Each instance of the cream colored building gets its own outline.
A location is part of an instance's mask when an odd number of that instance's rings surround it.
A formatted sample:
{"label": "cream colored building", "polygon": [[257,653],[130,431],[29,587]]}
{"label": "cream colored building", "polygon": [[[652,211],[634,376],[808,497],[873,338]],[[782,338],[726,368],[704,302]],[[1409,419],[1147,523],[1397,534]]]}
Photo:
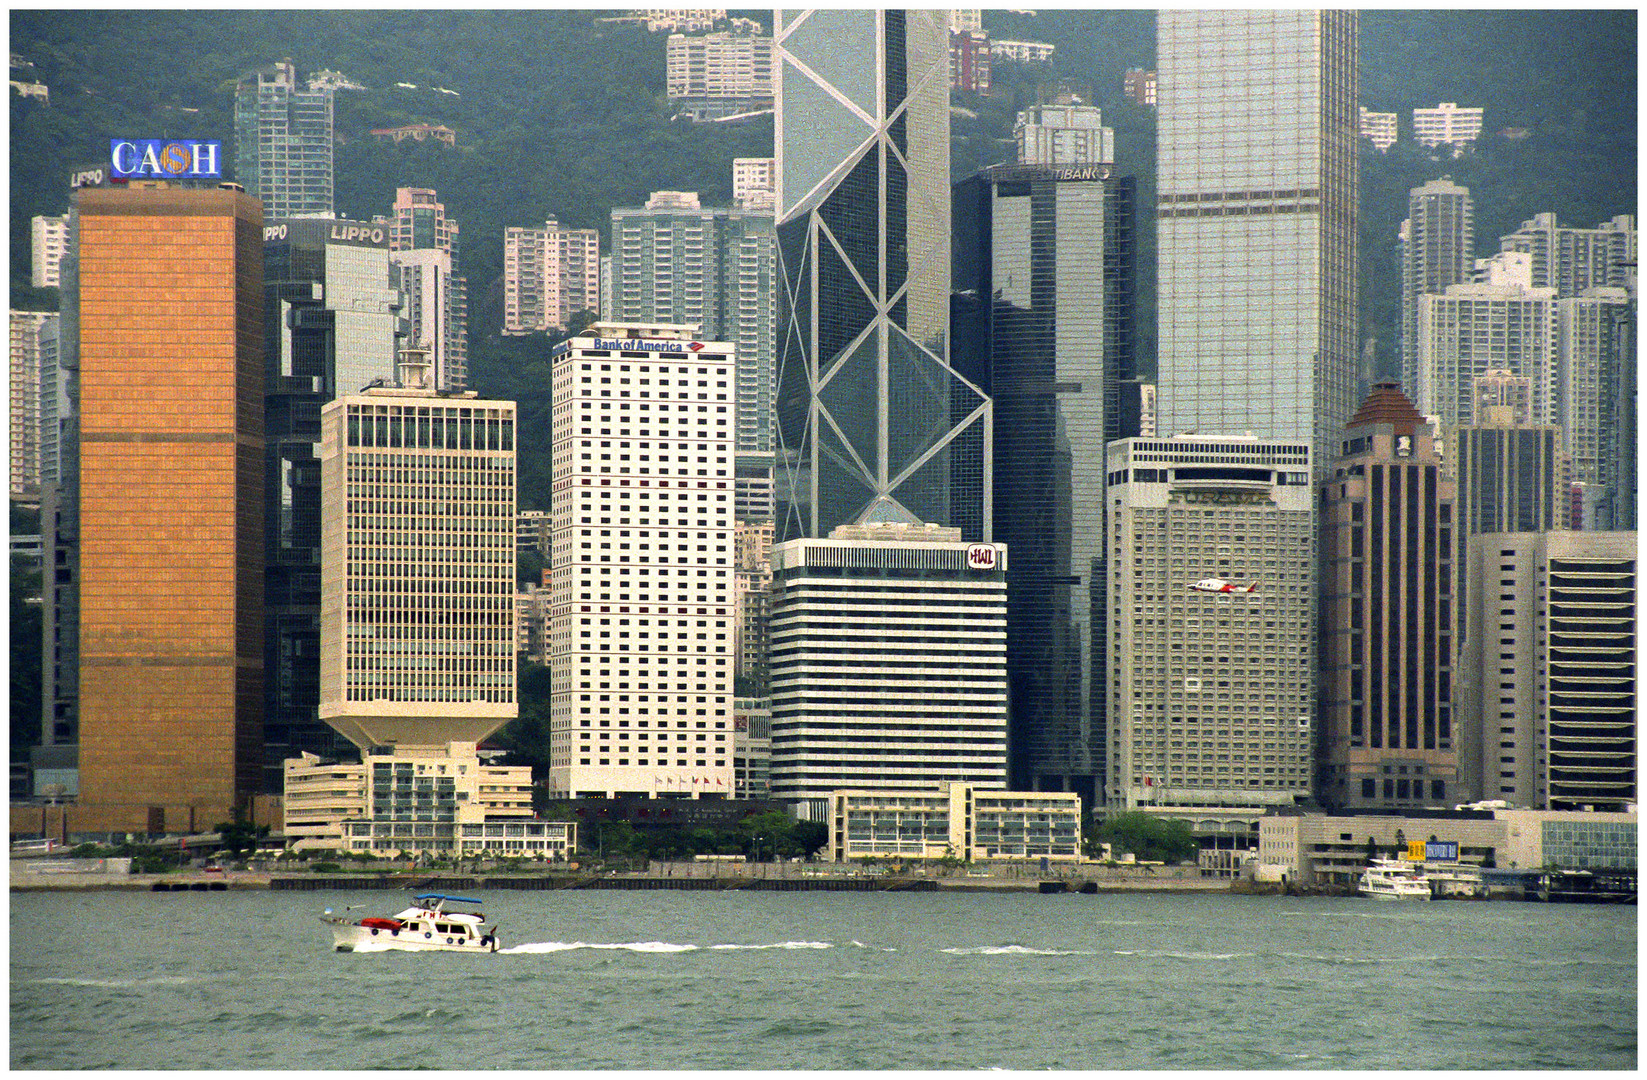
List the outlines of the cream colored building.
{"label": "cream colored building", "polygon": [[482,762],[473,743],[453,742],[440,747],[421,747],[385,754],[365,753],[361,764],[328,762],[306,753],[285,763],[285,833],[292,850],[328,848],[387,855],[404,851],[442,855],[471,854],[489,845],[470,842],[498,839],[494,847],[501,850],[505,839],[525,839],[524,832],[506,836],[501,826],[528,822],[532,816],[530,766],[491,766]]}
{"label": "cream colored building", "polygon": [[971,861],[1001,859],[1020,860],[1044,858],[1072,863],[1080,858],[1082,802],[1076,793],[1006,791],[953,782],[941,782],[928,791],[897,790],[893,791],[844,790],[831,793],[829,856],[832,861],[879,857],[932,859],[950,857]]}
{"label": "cream colored building", "polygon": [[1366,866],[1369,837],[1383,854],[1411,842],[1436,840],[1457,843],[1459,863],[1503,869],[1578,868],[1635,868],[1637,814],[1496,809],[1443,816],[1273,814],[1259,820],[1258,867],[1278,868],[1297,884],[1354,884]]}

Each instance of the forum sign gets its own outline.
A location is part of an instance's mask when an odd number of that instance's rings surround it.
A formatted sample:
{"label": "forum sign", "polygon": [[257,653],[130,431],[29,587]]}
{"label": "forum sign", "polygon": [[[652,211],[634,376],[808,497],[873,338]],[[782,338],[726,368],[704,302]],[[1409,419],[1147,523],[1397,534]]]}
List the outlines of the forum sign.
{"label": "forum sign", "polygon": [[153,140],[111,139],[110,157],[112,169],[111,178],[122,180],[139,179],[222,179],[221,141]]}

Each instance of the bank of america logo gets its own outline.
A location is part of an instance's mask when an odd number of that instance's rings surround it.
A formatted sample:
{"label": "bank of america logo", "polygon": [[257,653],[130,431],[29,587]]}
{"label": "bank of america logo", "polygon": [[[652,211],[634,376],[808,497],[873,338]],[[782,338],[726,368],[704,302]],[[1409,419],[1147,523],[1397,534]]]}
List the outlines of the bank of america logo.
{"label": "bank of america logo", "polygon": [[699,351],[704,347],[703,343],[694,341],[689,343],[687,347],[691,352],[695,353]]}

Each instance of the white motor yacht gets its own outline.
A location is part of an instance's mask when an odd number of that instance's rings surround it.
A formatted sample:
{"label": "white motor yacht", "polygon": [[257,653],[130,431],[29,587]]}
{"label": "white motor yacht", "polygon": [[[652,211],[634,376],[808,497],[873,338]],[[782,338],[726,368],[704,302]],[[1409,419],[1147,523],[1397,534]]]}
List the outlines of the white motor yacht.
{"label": "white motor yacht", "polygon": [[497,952],[498,946],[495,923],[489,931],[480,912],[447,911],[446,903],[482,904],[478,899],[430,893],[414,896],[415,905],[390,916],[372,916],[355,920],[333,915],[330,908],[320,919],[332,928],[336,951],[378,951],[395,950],[420,951]]}

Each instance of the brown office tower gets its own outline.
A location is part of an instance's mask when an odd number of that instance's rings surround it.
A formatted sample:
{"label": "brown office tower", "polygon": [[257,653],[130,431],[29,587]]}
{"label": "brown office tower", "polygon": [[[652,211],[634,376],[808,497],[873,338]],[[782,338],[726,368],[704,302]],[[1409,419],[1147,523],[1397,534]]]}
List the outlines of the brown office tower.
{"label": "brown office tower", "polygon": [[257,782],[262,732],[263,417],[262,412],[262,213],[259,201],[236,189],[196,189],[134,184],[130,187],[77,191],[79,275],[81,573],[80,830],[157,833],[211,828],[248,804]]}
{"label": "brown office tower", "polygon": [[1454,717],[1452,676],[1454,609],[1454,484],[1444,479],[1431,428],[1395,383],[1379,383],[1345,428],[1343,453],[1321,491],[1321,602],[1322,712],[1318,797],[1332,809],[1364,808],[1388,811],[1450,806],[1459,796],[1459,749],[1463,738]]}

